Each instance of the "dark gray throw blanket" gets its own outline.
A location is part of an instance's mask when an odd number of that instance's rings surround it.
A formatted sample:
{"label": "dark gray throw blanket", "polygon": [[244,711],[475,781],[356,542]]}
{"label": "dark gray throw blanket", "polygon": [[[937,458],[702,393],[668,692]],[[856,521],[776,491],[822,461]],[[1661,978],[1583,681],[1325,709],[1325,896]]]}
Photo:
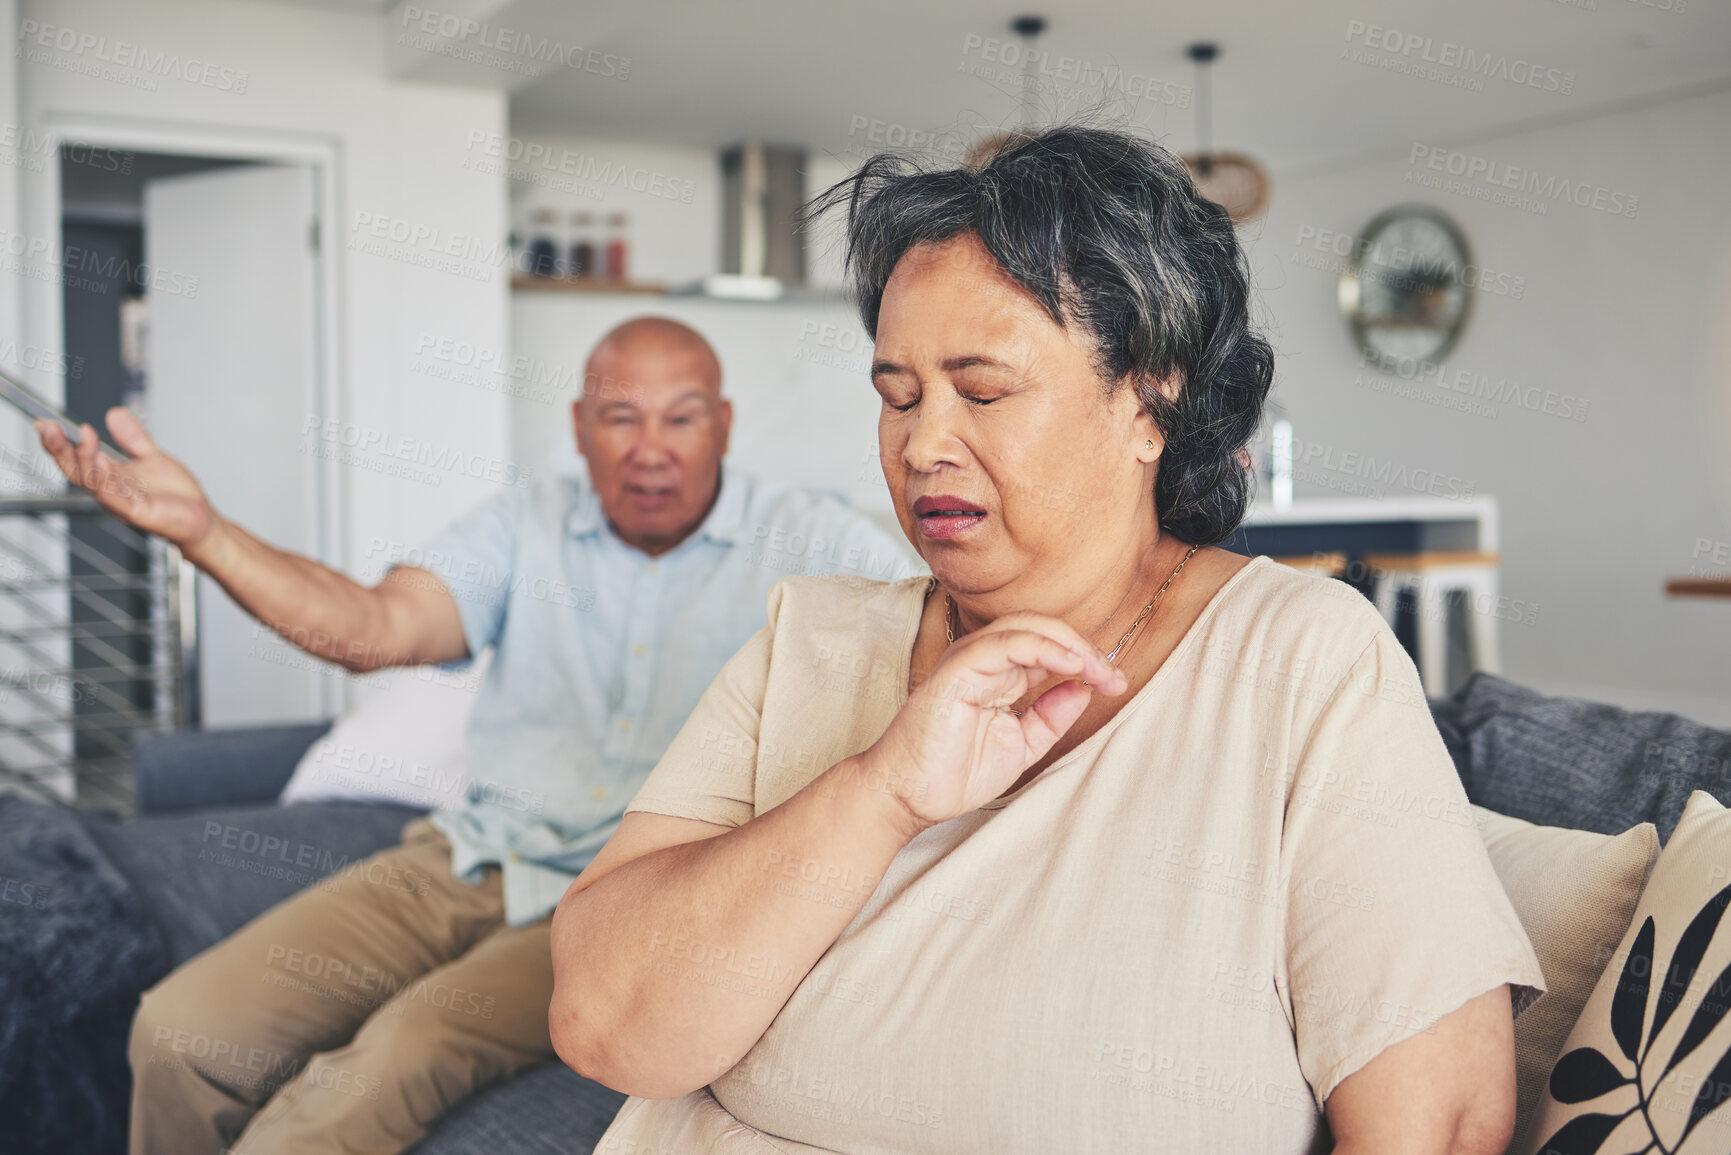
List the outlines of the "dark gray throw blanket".
{"label": "dark gray throw blanket", "polygon": [[124,1152],[130,1079],[126,1061],[126,1037],[139,994],[168,971],[168,956],[157,929],[143,916],[129,883],[96,847],[71,809],[0,795],[0,1137],[0,1147],[10,1155]]}
{"label": "dark gray throw blanket", "polygon": [[1731,734],[1670,713],[1630,711],[1602,703],[1545,695],[1483,672],[1477,673],[1448,700],[1431,703],[1433,715],[1472,802],[1531,822],[1617,834],[1641,822],[1654,822],[1662,840],[1669,839],[1693,790],[1704,790],[1731,806]]}

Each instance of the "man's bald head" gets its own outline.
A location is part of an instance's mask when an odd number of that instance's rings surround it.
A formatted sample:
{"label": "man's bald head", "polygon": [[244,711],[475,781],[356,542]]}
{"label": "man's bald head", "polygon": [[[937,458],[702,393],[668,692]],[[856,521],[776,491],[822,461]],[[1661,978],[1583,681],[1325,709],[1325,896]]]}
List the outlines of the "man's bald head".
{"label": "man's bald head", "polygon": [[719,397],[721,385],[721,365],[712,347],[700,333],[679,321],[664,317],[646,316],[625,321],[606,333],[591,353],[585,371],[585,395],[607,396],[615,389],[629,390],[645,376],[677,375],[702,385]]}
{"label": "man's bald head", "polygon": [[694,329],[670,318],[644,317],[627,321],[606,334],[591,353],[586,368],[584,396],[573,406],[578,451],[587,461],[590,477],[615,532],[627,543],[654,555],[672,548],[694,531],[715,500],[732,420],[731,406],[721,395],[721,365],[709,343]]}

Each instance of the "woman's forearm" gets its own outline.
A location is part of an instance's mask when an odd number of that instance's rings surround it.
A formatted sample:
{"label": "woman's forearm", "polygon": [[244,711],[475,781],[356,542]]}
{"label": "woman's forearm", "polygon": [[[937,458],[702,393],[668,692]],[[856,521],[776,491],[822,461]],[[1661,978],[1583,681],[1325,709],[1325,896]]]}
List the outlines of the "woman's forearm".
{"label": "woman's forearm", "polygon": [[787,801],[733,831],[643,854],[565,897],[554,920],[552,945],[556,982],[551,1021],[560,1056],[581,1073],[616,1089],[651,1098],[675,1097],[706,1085],[733,1065],[757,1042],[799,983],[866,902],[894,855],[912,838],[916,827],[897,798],[870,788],[860,762],[851,758],[831,768]]}

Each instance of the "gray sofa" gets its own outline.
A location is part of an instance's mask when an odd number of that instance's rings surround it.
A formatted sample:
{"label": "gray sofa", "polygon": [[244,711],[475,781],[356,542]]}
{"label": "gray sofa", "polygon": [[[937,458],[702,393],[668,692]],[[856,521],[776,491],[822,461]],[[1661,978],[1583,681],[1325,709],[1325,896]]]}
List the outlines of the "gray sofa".
{"label": "gray sofa", "polygon": [[[301,755],[328,727],[318,725],[153,735],[138,742],[133,753],[139,815],[127,821],[85,815],[83,824],[95,843],[131,885],[143,915],[160,933],[165,949],[163,974],[319,877],[398,841],[403,825],[421,811],[393,805],[329,804],[276,805],[276,799]],[[591,1151],[626,1097],[553,1063],[481,1092],[457,1108],[416,1148],[418,1155],[535,1155]],[[139,976],[140,991],[162,976]],[[124,1120],[124,1101],[112,1106]]]}
{"label": "gray sofa", "polygon": [[[413,810],[388,805],[274,804],[299,755],[324,731],[318,726],[156,736],[140,743],[135,752],[140,817],[123,821],[42,807],[38,816],[0,805],[0,876],[35,874],[62,890],[41,912],[0,901],[0,948],[39,956],[9,988],[6,968],[0,966],[0,1115],[23,1123],[11,1151],[120,1151],[126,1107],[125,1030],[138,994],[170,969],[324,873],[395,842]],[[1527,821],[1614,833],[1649,820],[1668,838],[1691,789],[1704,789],[1731,805],[1731,734],[1675,717],[1544,695],[1481,673],[1431,711],[1473,802]],[[417,1149],[422,1155],[590,1152],[624,1098],[553,1063],[484,1091],[458,1107]],[[30,839],[7,839],[6,822],[74,823],[89,845],[24,846]],[[99,960],[86,945],[92,926],[108,933],[133,925]],[[9,1000],[49,1019],[20,1032]],[[67,880],[90,879],[90,895],[72,902]],[[58,911],[64,924],[55,930],[39,917]],[[7,861],[8,852],[39,861],[35,866]],[[79,1135],[70,1147],[58,1136]]]}

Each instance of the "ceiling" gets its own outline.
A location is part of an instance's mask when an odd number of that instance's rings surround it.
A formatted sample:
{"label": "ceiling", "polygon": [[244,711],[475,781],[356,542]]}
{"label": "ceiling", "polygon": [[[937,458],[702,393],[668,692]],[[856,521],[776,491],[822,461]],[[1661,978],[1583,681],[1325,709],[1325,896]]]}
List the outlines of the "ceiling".
{"label": "ceiling", "polygon": [[[1207,38],[1223,48],[1213,73],[1214,145],[1254,153],[1279,174],[1430,142],[1469,138],[1536,121],[1577,116],[1690,88],[1731,82],[1731,5],[1700,0],[1465,0],[1458,2],[1176,0],[1154,5],[1117,0],[1069,0],[1047,11],[1049,27],[1037,44],[1048,60],[1038,101],[1043,119],[1082,113],[1144,131],[1181,150],[1194,142],[1193,67],[1183,54],[1187,43]],[[892,0],[819,4],[789,0],[645,0],[607,5],[549,0],[449,0],[443,5],[498,27],[631,59],[625,80],[565,64],[542,65],[539,76],[397,49],[396,71],[420,79],[508,88],[514,132],[548,132],[712,147],[752,136],[838,154],[878,150],[873,122],[881,122],[887,141],[900,132],[954,133],[966,140],[1020,122],[1020,67],[988,59],[989,40],[1012,40],[1007,21],[1027,11],[987,0]],[[1478,89],[1400,72],[1445,55],[1468,53],[1497,72],[1471,75]],[[1081,65],[1127,78],[1116,91],[1076,75]],[[1371,26],[1398,34],[1399,50],[1365,44]],[[1536,66],[1540,86],[1517,82]],[[397,24],[404,5],[383,16]]]}

